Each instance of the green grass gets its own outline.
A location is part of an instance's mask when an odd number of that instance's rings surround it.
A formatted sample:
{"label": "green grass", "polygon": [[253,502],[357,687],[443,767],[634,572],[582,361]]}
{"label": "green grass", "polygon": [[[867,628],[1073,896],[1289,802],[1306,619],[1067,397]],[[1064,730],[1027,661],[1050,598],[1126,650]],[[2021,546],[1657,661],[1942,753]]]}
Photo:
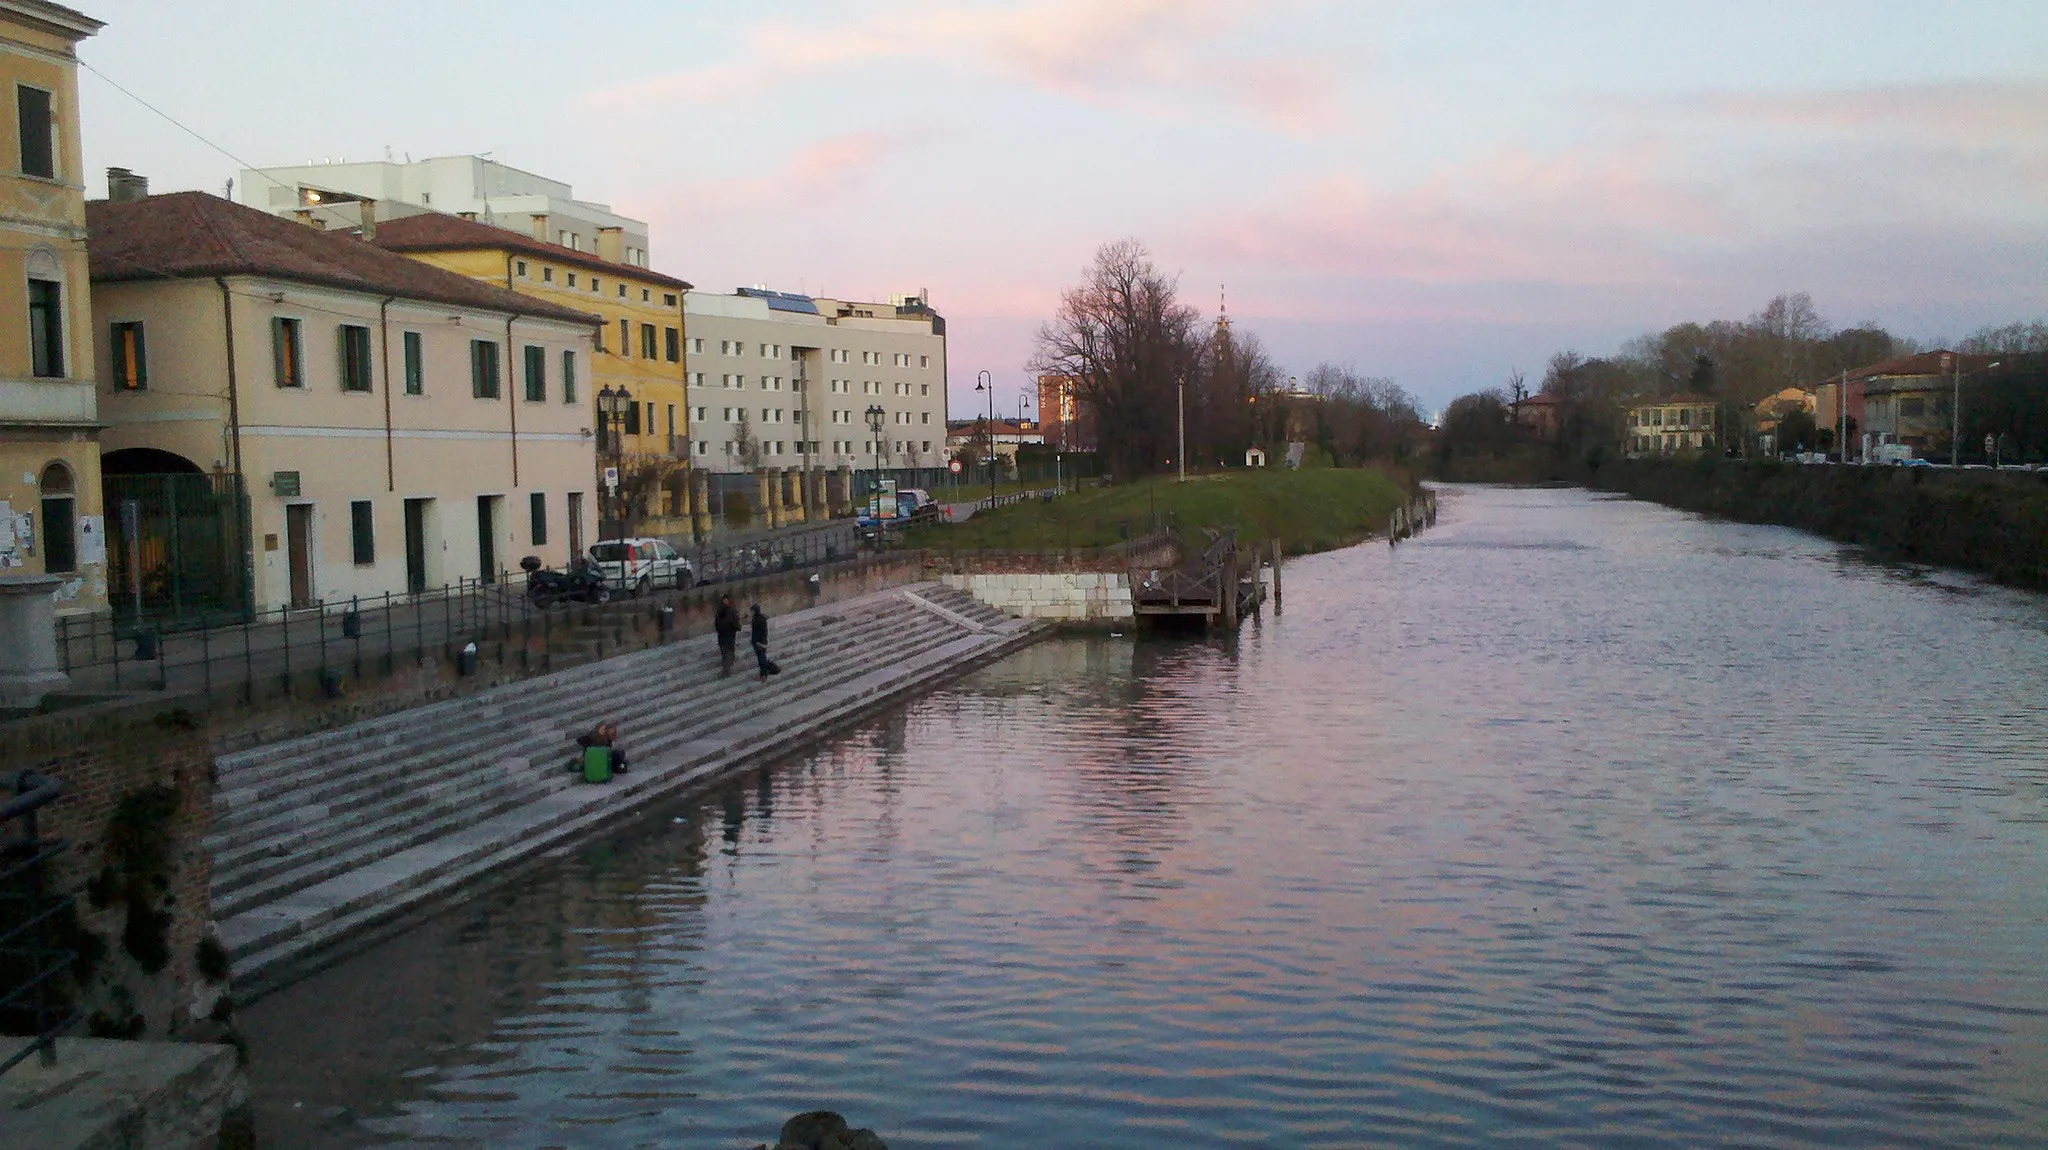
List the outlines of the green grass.
{"label": "green grass", "polygon": [[1276,469],[1191,476],[1185,484],[1167,476],[1065,495],[1049,503],[1033,502],[980,513],[964,523],[931,525],[912,532],[908,544],[940,551],[977,549],[1044,550],[1099,547],[1148,533],[1154,524],[1177,531],[1186,543],[1203,544],[1202,528],[1237,527],[1240,541],[1259,544],[1278,537],[1287,553],[1300,554],[1349,545],[1384,527],[1390,512],[1407,499],[1404,487],[1381,472],[1367,469],[1317,469],[1290,471]]}

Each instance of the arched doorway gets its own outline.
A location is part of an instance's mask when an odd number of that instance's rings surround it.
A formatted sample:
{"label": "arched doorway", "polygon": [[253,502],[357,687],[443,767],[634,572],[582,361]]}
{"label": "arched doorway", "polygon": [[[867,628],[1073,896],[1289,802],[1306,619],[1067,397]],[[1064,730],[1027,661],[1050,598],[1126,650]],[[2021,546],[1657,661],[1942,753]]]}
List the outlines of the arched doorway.
{"label": "arched doorway", "polygon": [[61,461],[53,461],[43,469],[39,481],[42,523],[41,547],[44,559],[44,571],[49,574],[70,574],[77,570],[76,507],[75,477],[69,467]]}
{"label": "arched doorway", "polygon": [[183,455],[153,447],[133,447],[107,452],[101,457],[102,493],[109,529],[109,601],[117,616],[150,618],[167,626],[240,617],[246,610],[247,564],[246,504],[237,475],[207,472]]}

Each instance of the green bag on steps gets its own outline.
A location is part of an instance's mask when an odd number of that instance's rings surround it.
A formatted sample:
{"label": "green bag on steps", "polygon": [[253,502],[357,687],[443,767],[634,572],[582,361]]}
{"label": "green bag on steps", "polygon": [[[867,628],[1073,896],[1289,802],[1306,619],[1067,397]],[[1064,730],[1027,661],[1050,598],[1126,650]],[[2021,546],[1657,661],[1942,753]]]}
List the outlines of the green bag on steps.
{"label": "green bag on steps", "polygon": [[602,783],[609,782],[612,776],[611,761],[611,748],[604,746],[593,746],[585,748],[583,755],[583,772],[585,783]]}

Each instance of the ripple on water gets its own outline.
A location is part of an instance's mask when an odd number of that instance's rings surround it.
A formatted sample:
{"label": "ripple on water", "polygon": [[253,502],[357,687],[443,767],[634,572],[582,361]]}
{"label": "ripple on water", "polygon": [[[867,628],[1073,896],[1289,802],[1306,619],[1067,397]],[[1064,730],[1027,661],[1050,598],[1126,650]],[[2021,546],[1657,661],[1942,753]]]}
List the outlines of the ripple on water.
{"label": "ripple on water", "polygon": [[1402,548],[1359,548],[1293,562],[1285,615],[1255,620],[1233,644],[1061,640],[1040,644],[765,774],[683,803],[249,1009],[259,1120],[278,1145],[750,1146],[794,1110],[831,1105],[900,1146],[2040,1145],[2048,1142],[2048,849],[2048,611],[2040,600],[1950,576],[1871,564],[1809,537],[1574,492],[1451,489],[1439,529]]}

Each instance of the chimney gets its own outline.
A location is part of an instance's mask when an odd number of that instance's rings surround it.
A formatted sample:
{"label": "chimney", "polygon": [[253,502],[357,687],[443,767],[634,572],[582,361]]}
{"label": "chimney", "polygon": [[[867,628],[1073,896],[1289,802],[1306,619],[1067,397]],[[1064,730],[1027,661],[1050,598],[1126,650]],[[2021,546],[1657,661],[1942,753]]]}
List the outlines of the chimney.
{"label": "chimney", "polygon": [[623,263],[623,228],[616,226],[597,228],[597,253],[600,258],[609,261]]}
{"label": "chimney", "polygon": [[119,203],[133,202],[146,198],[148,194],[148,177],[137,175],[128,169],[120,167],[109,167],[106,171],[109,201]]}
{"label": "chimney", "polygon": [[377,201],[370,199],[362,199],[358,201],[359,227],[360,238],[365,241],[373,242],[376,236],[377,222]]}
{"label": "chimney", "polygon": [[459,218],[468,221],[474,222],[477,217],[477,213],[473,211],[464,211],[458,213]]}
{"label": "chimney", "polygon": [[316,230],[326,230],[326,222],[317,216],[313,208],[300,208],[295,210],[294,215],[299,222]]}
{"label": "chimney", "polygon": [[549,216],[545,213],[533,213],[531,217],[530,230],[533,238],[546,243],[549,238]]}

